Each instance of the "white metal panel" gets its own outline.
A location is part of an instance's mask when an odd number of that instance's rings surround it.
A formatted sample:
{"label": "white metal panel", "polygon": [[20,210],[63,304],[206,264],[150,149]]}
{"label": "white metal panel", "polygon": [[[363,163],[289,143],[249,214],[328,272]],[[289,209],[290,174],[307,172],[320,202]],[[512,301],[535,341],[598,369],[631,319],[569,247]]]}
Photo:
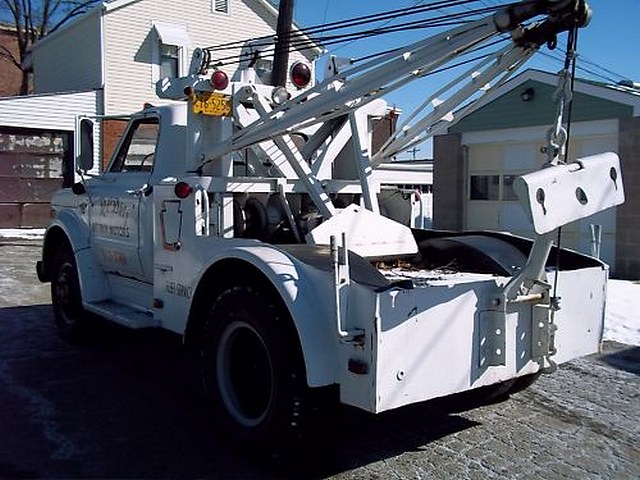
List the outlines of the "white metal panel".
{"label": "white metal panel", "polygon": [[189,38],[185,26],[162,22],[154,22],[153,26],[159,37],[161,42],[168,45],[174,45],[179,46],[188,44]]}
{"label": "white metal panel", "polygon": [[[506,311],[496,310],[489,303],[508,279],[486,275],[459,274],[428,281],[426,286],[409,290],[397,289],[378,294],[377,324],[373,341],[372,364],[376,367],[370,374],[370,381],[374,387],[367,399],[362,389],[352,392],[348,385],[341,399],[347,403],[378,412],[532,373],[539,370],[541,359],[536,357],[534,315],[530,304],[511,305]],[[551,358],[558,363],[598,351],[602,334],[604,313],[602,308],[607,278],[606,267],[596,267],[561,272],[558,281],[558,294],[562,297],[561,308],[555,315],[557,354]],[[503,321],[504,352],[500,352],[503,364],[491,364],[486,362],[484,346],[487,325],[483,325],[484,319],[493,315]]]}
{"label": "white metal panel", "polygon": [[317,245],[329,245],[331,235],[340,243],[342,234],[346,235],[348,249],[364,257],[387,256],[410,254],[416,254],[418,250],[415,240],[409,228],[389,219],[357,205],[351,204],[338,214],[325,221],[308,234],[307,239],[310,243]]}
{"label": "white metal panel", "polygon": [[535,229],[538,234],[544,234],[573,221],[584,218],[624,202],[624,193],[618,155],[609,152],[581,159],[576,163],[549,167],[517,178],[514,187],[521,201],[533,219]]}
{"label": "white metal panel", "polygon": [[[377,368],[375,381],[377,398],[376,412],[380,412],[419,401],[505,380],[516,375],[524,375],[538,369],[537,363],[531,361],[527,346],[519,343],[518,331],[530,324],[530,317],[525,308],[521,308],[521,315],[509,314],[505,326],[506,349],[505,356],[506,365],[490,367],[481,363],[481,340],[480,312],[488,308],[482,304],[495,295],[497,284],[506,280],[470,276],[469,280],[458,278],[435,282],[424,289],[390,291],[379,295],[380,300],[379,315],[382,323],[375,342]],[[521,352],[525,352],[526,362],[520,361],[518,357]]]}
{"label": "white metal panel", "polygon": [[97,10],[84,16],[57,34],[38,45],[33,52],[35,92],[40,93],[67,92],[102,88],[101,49],[101,40],[100,15]]}
{"label": "white metal panel", "polygon": [[595,352],[593,347],[602,340],[604,321],[604,310],[608,272],[608,268],[594,267],[584,269],[560,272],[557,293],[561,300],[560,309],[556,314],[555,323],[558,327],[555,340],[558,353],[552,360],[560,363]]}
{"label": "white metal panel", "polygon": [[0,98],[0,125],[5,126],[40,129],[74,131],[76,118],[77,115],[95,115],[97,107],[97,91],[87,91],[74,93],[36,95]]}

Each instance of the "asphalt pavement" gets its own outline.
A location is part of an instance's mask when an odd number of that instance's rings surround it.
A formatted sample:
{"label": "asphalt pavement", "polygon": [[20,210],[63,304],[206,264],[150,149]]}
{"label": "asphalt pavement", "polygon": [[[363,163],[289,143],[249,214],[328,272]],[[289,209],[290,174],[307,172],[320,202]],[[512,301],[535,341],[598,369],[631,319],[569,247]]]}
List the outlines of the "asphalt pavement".
{"label": "asphalt pavement", "polygon": [[101,336],[83,348],[68,345],[57,336],[50,305],[49,286],[38,283],[34,267],[40,253],[38,242],[0,239],[0,478],[172,478],[261,479],[285,478],[378,479],[495,479],[640,479],[640,348],[607,342],[604,353],[564,364],[555,374],[541,377],[532,387],[500,402],[487,405],[472,395],[420,404],[375,416],[344,407],[336,412],[334,432],[323,444],[311,448],[296,458],[259,461],[251,453],[233,448],[216,430],[203,399],[193,359],[182,348],[179,337],[157,330],[130,331],[104,324]]}

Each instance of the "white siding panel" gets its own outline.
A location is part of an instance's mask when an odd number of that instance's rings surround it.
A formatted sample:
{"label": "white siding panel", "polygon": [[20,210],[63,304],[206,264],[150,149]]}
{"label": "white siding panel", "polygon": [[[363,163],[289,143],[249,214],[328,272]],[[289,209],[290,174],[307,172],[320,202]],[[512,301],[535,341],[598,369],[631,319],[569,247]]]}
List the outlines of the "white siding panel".
{"label": "white siding panel", "polygon": [[102,88],[101,58],[101,30],[100,25],[101,15],[97,12],[88,14],[58,33],[54,34],[34,50],[34,86],[36,93],[46,93],[78,91]]}
{"label": "white siding panel", "polygon": [[53,130],[61,130],[74,131],[76,115],[95,115],[97,111],[97,91],[49,95],[35,95],[20,97],[8,97],[0,99],[0,125],[5,126]]}
{"label": "white siding panel", "polygon": [[[157,35],[153,28],[154,21],[186,25],[190,43],[187,54],[187,64],[190,63],[191,54],[196,47],[206,47],[222,43],[247,40],[255,37],[274,34],[276,19],[258,2],[250,0],[230,0],[229,14],[212,12],[211,0],[194,0],[190,2],[170,0],[142,0],[120,8],[107,11],[104,18],[105,66],[105,114],[127,113],[141,109],[145,102],[163,103],[155,94],[155,86],[152,74],[153,51],[157,46]],[[219,52],[221,58],[240,54],[239,49]],[[231,78],[238,67],[234,64],[223,68]],[[289,62],[304,59],[300,53],[292,54]]]}

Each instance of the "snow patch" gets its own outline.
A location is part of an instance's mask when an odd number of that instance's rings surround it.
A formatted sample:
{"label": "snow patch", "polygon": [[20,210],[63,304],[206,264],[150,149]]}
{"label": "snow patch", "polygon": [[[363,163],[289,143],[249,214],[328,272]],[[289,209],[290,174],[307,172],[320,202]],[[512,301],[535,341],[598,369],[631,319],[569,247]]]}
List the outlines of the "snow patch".
{"label": "snow patch", "polygon": [[42,239],[44,236],[45,230],[43,227],[38,229],[0,229],[0,238],[25,239]]}
{"label": "snow patch", "polygon": [[640,283],[636,282],[610,279],[608,283],[607,302],[605,313],[605,319],[604,340],[611,340],[630,345],[640,346]]}

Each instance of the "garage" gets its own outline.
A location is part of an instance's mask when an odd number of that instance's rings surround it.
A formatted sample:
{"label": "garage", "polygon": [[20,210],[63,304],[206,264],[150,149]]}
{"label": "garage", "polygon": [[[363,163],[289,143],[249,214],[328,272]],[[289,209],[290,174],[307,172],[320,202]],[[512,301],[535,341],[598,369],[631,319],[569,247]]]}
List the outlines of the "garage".
{"label": "garage", "polygon": [[0,98],[0,228],[13,228],[24,227],[37,228],[46,226],[51,217],[50,201],[54,192],[64,186],[70,186],[74,180],[74,133],[77,115],[96,115],[96,91],[70,93]]}
{"label": "garage", "polygon": [[50,219],[50,202],[52,194],[59,188],[70,185],[73,181],[73,163],[72,154],[73,136],[72,132],[35,130],[11,127],[0,127],[0,228],[27,227],[44,227]]}
{"label": "garage", "polygon": [[[556,108],[552,100],[558,79],[556,75],[536,70],[527,70],[496,89],[450,127],[447,133],[434,137],[434,227],[440,229],[499,230],[529,237],[533,236],[533,228],[519,204],[512,187],[514,179],[518,176],[541,168],[547,159],[545,151],[547,132],[556,117]],[[640,268],[640,189],[637,180],[640,176],[640,90],[624,85],[610,85],[576,79],[573,99],[568,156],[569,160],[606,152],[619,154],[625,187],[626,200],[624,204],[562,228],[562,246],[598,256],[610,265],[614,277],[635,278]]]}
{"label": "garage", "polygon": [[[525,215],[512,187],[514,179],[518,176],[538,169],[546,160],[546,155],[541,151],[545,144],[545,130],[533,128],[516,132],[501,132],[510,142],[500,142],[493,138],[471,134],[463,134],[463,142],[467,148],[468,164],[464,229],[487,229],[510,232],[531,238],[534,234],[533,226]],[[616,210],[610,209],[562,228],[562,245],[582,252],[596,254],[610,265],[615,265]],[[617,122],[610,120],[584,123],[574,126],[569,151],[571,158],[580,158],[608,151],[618,151]]]}

